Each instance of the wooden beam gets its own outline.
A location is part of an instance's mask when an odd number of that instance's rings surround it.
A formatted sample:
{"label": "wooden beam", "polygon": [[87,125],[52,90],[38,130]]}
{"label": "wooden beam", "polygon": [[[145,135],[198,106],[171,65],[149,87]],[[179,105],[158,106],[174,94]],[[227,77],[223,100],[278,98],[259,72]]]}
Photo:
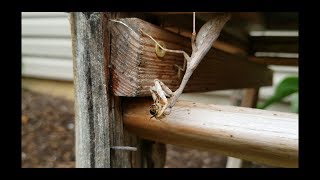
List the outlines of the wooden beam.
{"label": "wooden beam", "polygon": [[224,106],[209,104],[204,104],[185,101],[178,102],[174,107],[170,115],[161,120],[151,119],[150,121],[149,107],[152,103],[151,99],[139,98],[128,98],[124,104],[124,111],[123,118],[125,126],[128,130],[144,138],[153,140],[165,143],[179,145],[193,148],[213,151],[227,155],[264,164],[283,167],[298,167],[298,114],[285,113],[247,108],[242,107]]}
{"label": "wooden beam", "polygon": [[297,36],[252,36],[250,37],[251,43],[251,52],[252,54],[256,52],[274,52],[293,53],[298,53],[299,51],[298,47],[299,47],[298,41],[299,37]]}
{"label": "wooden beam", "polygon": [[248,59],[250,61],[258,64],[269,65],[275,65],[292,66],[298,66],[299,64],[299,59],[297,58],[291,58],[273,57],[261,57],[249,56]]}
{"label": "wooden beam", "polygon": [[[164,57],[158,57],[155,52],[155,44],[151,39],[140,32],[140,28],[159,41],[163,41],[166,47],[170,49],[176,49],[183,50],[190,54],[191,52],[191,46],[190,39],[178,35],[139,19],[135,18],[124,18],[119,20],[121,20],[130,26],[136,33],[132,32],[130,29],[119,23],[114,23],[111,28],[112,32],[112,46],[111,50],[112,66],[110,66],[112,79],[112,86],[114,94],[118,96],[150,96],[149,87],[154,85],[154,79],[159,79],[167,85],[173,91],[177,89],[180,83],[182,76],[178,77],[178,70],[175,65],[183,66],[184,59],[182,54],[166,53]],[[212,48],[205,57],[194,72],[187,85],[184,92],[196,92],[227,89],[246,88],[264,86],[272,85],[272,71],[263,65],[259,65],[248,61],[245,57],[234,55]]]}
{"label": "wooden beam", "polygon": [[[223,51],[227,53],[233,54],[237,54],[243,56],[247,56],[247,54],[246,50],[234,45],[234,44],[227,43],[222,41],[218,38],[213,45],[213,47],[219,50]],[[172,32],[185,37],[190,38],[191,38],[192,34],[192,32],[190,31],[184,31],[176,27],[165,27],[165,29]]]}
{"label": "wooden beam", "polygon": [[[248,31],[251,26],[258,26],[263,29],[264,25],[262,14],[258,12],[231,12],[231,18],[225,26],[225,29],[222,31],[220,36],[222,37],[226,35],[231,35],[235,41],[237,38],[238,42],[234,41],[234,42],[239,43],[239,39],[244,44],[248,43]],[[147,12],[145,14],[154,15],[161,19],[165,27],[169,26],[172,27],[178,27],[187,30],[192,31],[192,24],[188,23],[190,19],[192,19],[192,12]],[[210,19],[222,12],[196,12],[197,28],[201,28],[199,26]]]}
{"label": "wooden beam", "polygon": [[[233,22],[238,22],[237,18],[233,16],[232,16],[230,20],[226,24],[222,30],[218,39],[218,41],[232,45],[244,50],[249,50],[249,43],[248,36],[249,38],[248,32],[243,29],[243,23],[242,26],[234,27]],[[156,15],[157,18],[161,20],[162,27],[166,28],[168,27],[175,28],[179,28],[181,32],[182,31],[188,32],[192,33],[193,26],[191,22],[192,20],[192,12],[188,13],[148,13],[151,14]],[[218,15],[222,12],[212,12],[210,13],[196,13],[196,31],[200,31],[199,30],[203,24],[214,17]]]}
{"label": "wooden beam", "polygon": [[[108,88],[110,91],[108,91],[110,99],[109,100],[110,105],[108,106],[110,113],[109,112],[110,123],[109,127],[110,135],[110,143],[111,147],[117,147],[119,149],[112,148],[111,155],[111,168],[139,168],[143,167],[148,168],[158,167],[163,167],[165,162],[165,157],[166,151],[165,144],[160,143],[142,139],[131,133],[123,126],[122,111],[122,98],[117,96],[112,95],[111,90]],[[110,26],[107,24],[110,23],[109,19],[121,18],[134,16],[135,17],[146,18],[141,14],[112,12],[114,13],[104,13],[104,38],[105,47],[104,48],[105,52],[106,66],[107,67],[112,64],[111,51],[111,44],[112,38],[110,30]],[[123,149],[125,147],[131,147],[136,148],[136,151],[131,151]],[[108,68],[106,68],[106,77],[110,78],[110,72]]]}

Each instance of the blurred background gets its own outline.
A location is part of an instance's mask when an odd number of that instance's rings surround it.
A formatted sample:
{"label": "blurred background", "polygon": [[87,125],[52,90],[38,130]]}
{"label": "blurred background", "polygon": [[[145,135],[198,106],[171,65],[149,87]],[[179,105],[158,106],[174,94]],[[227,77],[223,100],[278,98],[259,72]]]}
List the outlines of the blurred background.
{"label": "blurred background", "polygon": [[[72,46],[68,13],[58,12],[22,12],[22,108],[22,167],[75,167],[74,138],[74,108],[73,75]],[[166,167],[225,167],[227,157],[210,152],[194,150],[171,145],[168,145]],[[273,86],[260,88],[259,95],[259,102],[263,102],[268,98],[273,95],[276,85],[280,83],[283,79],[289,76],[298,76],[298,66],[270,66],[269,68],[274,70]],[[181,99],[225,105],[231,105],[230,97],[234,90],[200,93],[187,93],[182,95]],[[268,26],[268,22],[273,18],[278,18],[280,24],[288,24],[298,19],[297,13],[265,13],[263,21],[266,25],[262,27],[259,23],[251,26],[251,35],[258,36],[260,31],[267,31],[274,28]],[[289,96],[278,102],[273,104],[265,109],[286,112],[292,112],[291,102],[293,96]],[[297,26],[295,30],[290,29],[289,33],[299,36]]]}

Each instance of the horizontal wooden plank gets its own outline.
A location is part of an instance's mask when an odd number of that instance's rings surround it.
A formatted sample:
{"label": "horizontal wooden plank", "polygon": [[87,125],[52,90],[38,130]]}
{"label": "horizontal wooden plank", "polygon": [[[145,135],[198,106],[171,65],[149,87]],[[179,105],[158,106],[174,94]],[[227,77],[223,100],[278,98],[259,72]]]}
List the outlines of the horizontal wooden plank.
{"label": "horizontal wooden plank", "polygon": [[260,64],[269,65],[275,65],[292,66],[298,66],[298,58],[290,58],[272,57],[259,57],[251,56],[247,59],[249,59],[249,61]]}
{"label": "horizontal wooden plank", "polygon": [[58,57],[71,59],[69,60],[72,61],[72,44],[71,39],[67,38],[22,38],[22,55],[32,56],[51,57]]}
{"label": "horizontal wooden plank", "polygon": [[239,158],[264,164],[282,167],[298,167],[298,144],[299,140],[298,133],[298,114],[284,113],[240,107],[206,104],[184,101],[179,101],[173,108],[171,114],[160,121],[153,118],[150,121],[149,107],[152,103],[151,98],[128,98],[124,103],[124,111],[123,118],[126,129],[144,138],[160,142],[165,143],[218,152],[225,155]]}
{"label": "horizontal wooden plank", "polygon": [[[269,68],[274,71],[273,76],[273,86],[263,87],[260,88],[259,93],[259,99],[261,100],[265,100],[274,94],[275,89],[277,84],[278,84],[285,78],[289,76],[298,76],[298,67],[296,66],[288,66],[270,65]],[[229,98],[232,94],[234,90],[217,90],[219,91],[214,91],[202,93],[188,93],[182,94],[181,98],[189,101],[189,97],[194,97],[194,99],[202,99],[206,98],[209,99],[204,102],[215,102],[217,96],[218,97]],[[280,102],[283,102],[287,104],[291,103],[291,96],[285,98]]]}
{"label": "horizontal wooden plank", "polygon": [[[112,87],[114,94],[118,96],[150,96],[149,87],[154,84],[154,79],[159,79],[167,85],[172,90],[176,90],[180,83],[182,76],[178,77],[178,70],[175,65],[183,66],[184,59],[182,54],[166,53],[164,57],[157,57],[155,50],[155,44],[151,39],[140,32],[139,29],[142,29],[159,41],[163,41],[168,49],[174,49],[183,50],[190,54],[191,52],[191,44],[189,39],[166,30],[136,18],[126,18],[121,20],[130,26],[136,33],[132,32],[130,29],[119,23],[113,23],[112,29],[111,52],[111,65]],[[267,86],[272,84],[272,71],[267,68],[263,65],[259,65],[248,61],[244,57],[234,55],[212,48],[205,57],[194,72],[187,85],[184,92],[199,92],[215,90],[256,87],[263,86]]]}
{"label": "horizontal wooden plank", "polygon": [[73,62],[68,59],[47,58],[39,57],[22,57],[22,76],[27,77],[32,77],[44,79],[50,79],[63,80],[72,81],[73,79]]}
{"label": "horizontal wooden plank", "polygon": [[[226,24],[222,30],[218,39],[218,40],[231,45],[235,46],[244,50],[250,50],[248,49],[249,47],[248,32],[240,28],[236,27],[233,26],[233,22],[236,21],[233,16],[231,18]],[[189,32],[189,34],[191,34],[193,29],[192,18],[193,18],[191,13],[187,14],[157,14],[156,18],[158,18],[162,27],[179,28],[181,32],[182,31]],[[198,31],[201,27],[206,22],[210,19],[220,13],[196,13],[196,31]],[[240,26],[238,27],[242,27],[244,26]]]}
{"label": "horizontal wooden plank", "polygon": [[23,12],[21,14],[23,19],[24,18],[41,18],[48,17],[52,18],[61,17],[67,18],[68,17],[68,13],[62,12]]}
{"label": "horizontal wooden plank", "polygon": [[[257,12],[231,12],[231,19],[227,23],[222,31],[221,36],[222,37],[226,35],[232,36],[233,39],[237,39],[238,41],[242,41],[246,43],[248,42],[248,27],[252,26],[252,25],[256,26],[261,25],[259,26],[263,27],[263,18],[261,17],[261,13]],[[168,26],[173,27],[178,27],[187,30],[192,31],[192,25],[189,20],[192,20],[192,12],[152,12],[148,14],[156,15],[161,21],[164,27]],[[196,22],[197,28],[200,28],[201,24],[211,19],[215,16],[222,12],[196,12]]]}
{"label": "horizontal wooden plank", "polygon": [[298,53],[299,51],[299,45],[298,41],[299,37],[297,36],[252,36],[250,37],[251,43],[251,52],[252,54],[256,52],[277,52],[294,53]]}
{"label": "horizontal wooden plank", "polygon": [[61,18],[34,18],[22,19],[22,37],[61,37],[65,38],[66,37],[71,38],[70,25],[68,18],[63,17]]}
{"label": "horizontal wooden plank", "polygon": [[[213,45],[213,47],[222,51],[232,54],[234,54],[246,56],[247,54],[247,53],[246,49],[244,49],[236,45],[224,42],[225,41],[222,41],[218,38]],[[193,33],[187,31],[183,31],[178,28],[172,27],[166,27],[165,29],[170,31],[172,32],[188,38],[191,38],[191,34]]]}

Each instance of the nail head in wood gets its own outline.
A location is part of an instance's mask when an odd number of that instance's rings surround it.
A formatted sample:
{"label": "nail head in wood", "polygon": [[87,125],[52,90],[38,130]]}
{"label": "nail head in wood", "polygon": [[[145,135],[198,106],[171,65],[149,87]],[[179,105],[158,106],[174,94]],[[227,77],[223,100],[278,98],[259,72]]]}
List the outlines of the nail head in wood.
{"label": "nail head in wood", "polygon": [[137,147],[123,146],[115,146],[111,147],[111,149],[118,150],[134,151],[137,151]]}

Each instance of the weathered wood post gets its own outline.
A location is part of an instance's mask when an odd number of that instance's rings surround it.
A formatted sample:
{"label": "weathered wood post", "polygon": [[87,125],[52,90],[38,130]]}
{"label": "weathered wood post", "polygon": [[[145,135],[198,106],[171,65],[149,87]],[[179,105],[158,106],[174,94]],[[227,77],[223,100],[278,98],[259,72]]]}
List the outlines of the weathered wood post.
{"label": "weathered wood post", "polygon": [[106,70],[105,67],[103,36],[102,17],[102,13],[88,13],[76,12],[71,14],[70,20],[71,25],[73,52],[75,99],[76,148],[76,167],[84,167],[88,168],[99,167],[111,167],[110,156],[110,150],[111,148],[109,126],[110,118],[107,116],[111,113],[109,108],[110,104],[110,94],[108,94],[108,80],[105,75]]}
{"label": "weathered wood post", "polygon": [[73,12],[70,16],[73,52],[75,99],[76,138],[76,167],[95,168],[102,167],[157,167],[156,163],[152,163],[151,155],[155,148],[136,136],[129,133],[124,129],[122,119],[121,98],[111,94],[109,65],[111,64],[111,39],[108,19],[117,17],[121,13],[81,12]]}

